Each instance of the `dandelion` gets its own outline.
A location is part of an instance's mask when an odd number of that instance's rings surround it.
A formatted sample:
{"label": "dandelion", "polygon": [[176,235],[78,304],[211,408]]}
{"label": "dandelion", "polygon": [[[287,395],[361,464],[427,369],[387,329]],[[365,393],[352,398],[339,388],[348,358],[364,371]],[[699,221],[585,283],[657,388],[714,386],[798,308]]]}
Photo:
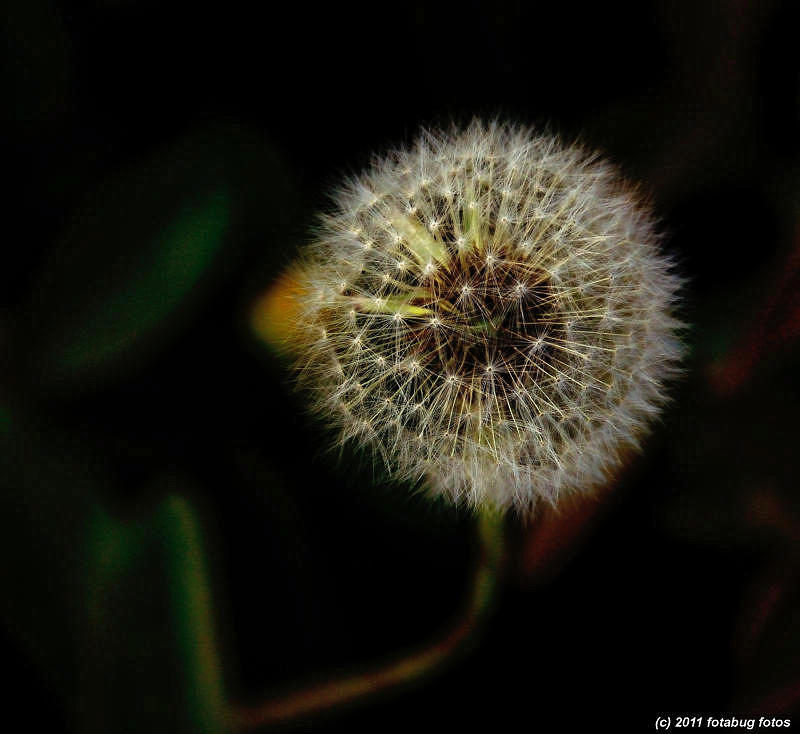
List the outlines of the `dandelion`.
{"label": "dandelion", "polygon": [[291,337],[299,379],[312,397],[312,411],[337,427],[340,442],[353,441],[378,455],[395,478],[415,481],[428,492],[468,506],[533,513],[542,502],[555,505],[565,496],[588,493],[605,484],[639,442],[666,399],[665,384],[676,371],[683,351],[675,309],[681,283],[669,259],[659,252],[659,237],[647,206],[611,165],[583,149],[514,125],[473,122],[467,129],[424,133],[409,150],[397,150],[375,160],[367,172],[344,183],[293,273],[296,324]]}

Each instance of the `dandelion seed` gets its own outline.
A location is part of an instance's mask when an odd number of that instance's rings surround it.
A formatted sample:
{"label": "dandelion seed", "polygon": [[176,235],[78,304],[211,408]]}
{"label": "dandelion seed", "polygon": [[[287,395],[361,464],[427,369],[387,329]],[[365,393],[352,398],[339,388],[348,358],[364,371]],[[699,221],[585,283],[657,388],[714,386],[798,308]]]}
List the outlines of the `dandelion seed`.
{"label": "dandelion seed", "polygon": [[[665,402],[665,389],[683,353],[676,310],[681,281],[661,251],[650,211],[614,168],[589,152],[521,127],[475,122],[464,131],[425,132],[411,148],[376,161],[355,186],[341,191],[296,271],[300,294],[326,293],[322,299],[298,298],[299,322],[294,338],[298,376],[314,401],[312,407],[338,428],[341,441],[352,440],[375,451],[397,479],[421,480],[426,490],[458,503],[531,513],[543,502],[553,504],[566,495],[590,493],[614,475],[629,448],[637,448],[651,420]],[[363,191],[375,192],[370,209],[358,209]]]}

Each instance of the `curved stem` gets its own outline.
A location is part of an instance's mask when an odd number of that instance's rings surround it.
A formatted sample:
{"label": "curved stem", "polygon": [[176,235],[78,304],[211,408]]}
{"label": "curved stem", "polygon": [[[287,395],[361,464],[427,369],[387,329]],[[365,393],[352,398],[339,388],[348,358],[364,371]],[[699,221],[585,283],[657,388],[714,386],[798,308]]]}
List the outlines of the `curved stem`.
{"label": "curved stem", "polygon": [[326,712],[345,704],[364,701],[408,683],[439,669],[457,653],[478,632],[490,609],[497,589],[505,548],[502,516],[496,513],[483,512],[477,518],[480,552],[471,580],[470,589],[463,609],[447,632],[441,637],[418,650],[389,662],[332,678],[324,682],[297,689],[253,706],[235,706],[230,713],[232,728],[242,732],[265,726],[288,722]]}

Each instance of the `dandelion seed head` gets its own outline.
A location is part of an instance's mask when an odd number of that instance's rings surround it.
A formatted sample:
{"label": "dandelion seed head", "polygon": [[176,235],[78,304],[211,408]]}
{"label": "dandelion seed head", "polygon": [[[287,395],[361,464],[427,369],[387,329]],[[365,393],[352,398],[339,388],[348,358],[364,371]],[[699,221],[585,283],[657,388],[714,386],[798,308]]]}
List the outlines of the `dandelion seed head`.
{"label": "dandelion seed head", "polygon": [[460,504],[532,513],[541,505],[595,490],[614,476],[629,449],[636,448],[666,400],[666,386],[677,371],[683,349],[676,310],[681,284],[669,258],[662,254],[651,212],[613,166],[587,151],[523,127],[475,121],[467,129],[424,133],[411,147],[377,159],[366,172],[340,189],[296,271],[304,293],[325,293],[324,297],[302,299],[295,337],[297,374],[312,399],[312,409],[337,428],[340,441],[353,441],[375,452],[396,479],[418,481],[429,492]]}

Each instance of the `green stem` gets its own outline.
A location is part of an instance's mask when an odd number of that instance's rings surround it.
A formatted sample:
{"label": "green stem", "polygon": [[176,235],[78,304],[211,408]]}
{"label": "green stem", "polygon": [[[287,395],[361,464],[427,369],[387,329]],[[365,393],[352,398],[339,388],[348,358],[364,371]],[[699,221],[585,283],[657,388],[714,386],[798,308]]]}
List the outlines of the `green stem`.
{"label": "green stem", "polygon": [[503,517],[500,513],[482,512],[476,517],[480,548],[480,554],[475,566],[464,608],[444,635],[416,651],[392,661],[333,678],[318,684],[297,688],[283,695],[272,698],[254,706],[236,706],[231,712],[231,726],[241,732],[264,726],[286,723],[330,711],[345,704],[367,701],[378,695],[418,680],[428,674],[439,670],[474,638],[489,614],[499,583],[505,550]]}

